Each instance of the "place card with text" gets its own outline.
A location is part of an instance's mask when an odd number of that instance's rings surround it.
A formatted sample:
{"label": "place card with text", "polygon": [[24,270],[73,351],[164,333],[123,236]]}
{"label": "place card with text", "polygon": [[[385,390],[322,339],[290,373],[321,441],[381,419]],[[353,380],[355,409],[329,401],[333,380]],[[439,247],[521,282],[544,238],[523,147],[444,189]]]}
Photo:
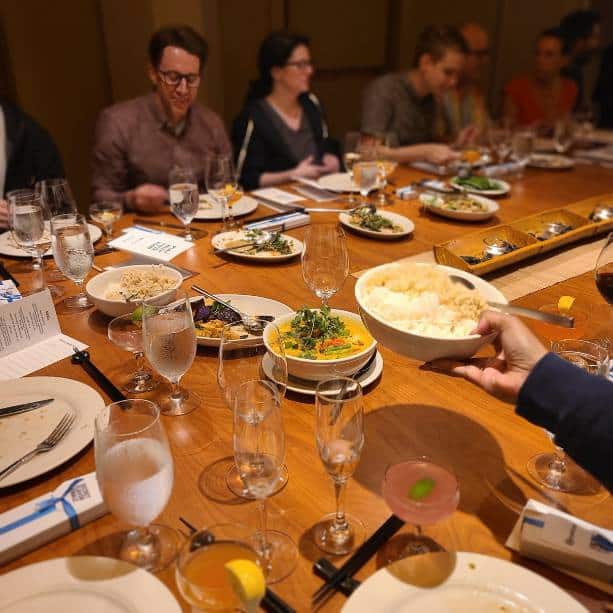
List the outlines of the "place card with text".
{"label": "place card with text", "polygon": [[186,240],[181,237],[167,233],[137,226],[135,226],[125,231],[122,235],[107,244],[114,248],[132,253],[149,257],[159,261],[169,262],[175,257],[193,247],[194,243]]}

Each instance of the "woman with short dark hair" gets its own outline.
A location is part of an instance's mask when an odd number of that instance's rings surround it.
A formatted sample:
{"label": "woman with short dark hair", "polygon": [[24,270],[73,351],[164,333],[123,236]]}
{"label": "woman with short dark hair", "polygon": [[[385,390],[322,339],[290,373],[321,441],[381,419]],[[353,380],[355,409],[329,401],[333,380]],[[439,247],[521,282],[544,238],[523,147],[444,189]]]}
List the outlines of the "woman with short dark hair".
{"label": "woman with short dark hair", "polygon": [[258,56],[259,78],[251,83],[244,108],[234,122],[232,136],[241,183],[246,190],[285,182],[294,177],[316,178],[323,174],[337,171],[340,167],[338,144],[330,138],[321,105],[315,96],[309,91],[313,68],[307,38],[278,31],[269,35],[261,44]]}

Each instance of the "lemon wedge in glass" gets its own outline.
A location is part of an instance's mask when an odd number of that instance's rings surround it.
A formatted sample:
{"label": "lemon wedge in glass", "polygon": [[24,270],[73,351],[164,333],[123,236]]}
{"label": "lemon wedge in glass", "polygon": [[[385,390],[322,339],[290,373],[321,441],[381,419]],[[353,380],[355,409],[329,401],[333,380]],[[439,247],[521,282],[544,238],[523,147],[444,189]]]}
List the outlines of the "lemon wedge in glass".
{"label": "lemon wedge in glass", "polygon": [[561,296],[558,301],[558,305],[557,305],[559,313],[568,313],[571,309],[575,301],[575,297],[571,296]]}
{"label": "lemon wedge in glass", "polygon": [[228,562],[224,565],[233,589],[236,594],[246,609],[247,613],[255,613],[260,602],[265,595],[266,587],[266,583],[264,575],[261,568],[253,561],[246,559],[235,559]]}

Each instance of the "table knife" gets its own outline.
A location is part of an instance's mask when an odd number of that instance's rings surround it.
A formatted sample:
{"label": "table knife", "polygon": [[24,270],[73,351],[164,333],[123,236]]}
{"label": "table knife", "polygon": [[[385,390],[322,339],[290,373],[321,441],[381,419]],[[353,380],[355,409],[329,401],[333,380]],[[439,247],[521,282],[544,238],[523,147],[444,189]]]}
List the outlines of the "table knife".
{"label": "table knife", "polygon": [[493,307],[505,313],[513,314],[543,321],[556,325],[568,328],[574,328],[574,317],[560,314],[555,314],[510,304],[504,304],[491,301],[488,301],[488,305]]}
{"label": "table knife", "polygon": [[7,407],[0,408],[0,418],[6,417],[23,413],[43,407],[49,404],[55,400],[52,398],[20,404]]}

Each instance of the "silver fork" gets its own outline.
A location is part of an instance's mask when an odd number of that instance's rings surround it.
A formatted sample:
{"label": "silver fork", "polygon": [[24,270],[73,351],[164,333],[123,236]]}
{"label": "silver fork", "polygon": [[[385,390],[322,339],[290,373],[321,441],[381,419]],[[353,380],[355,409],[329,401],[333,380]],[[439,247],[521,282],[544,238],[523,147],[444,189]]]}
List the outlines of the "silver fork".
{"label": "silver fork", "polygon": [[62,418],[53,431],[40,443],[36,447],[36,448],[1,471],[0,472],[0,481],[18,468],[40,453],[48,452],[52,449],[63,439],[70,429],[75,421],[75,417],[73,413],[66,413]]}

